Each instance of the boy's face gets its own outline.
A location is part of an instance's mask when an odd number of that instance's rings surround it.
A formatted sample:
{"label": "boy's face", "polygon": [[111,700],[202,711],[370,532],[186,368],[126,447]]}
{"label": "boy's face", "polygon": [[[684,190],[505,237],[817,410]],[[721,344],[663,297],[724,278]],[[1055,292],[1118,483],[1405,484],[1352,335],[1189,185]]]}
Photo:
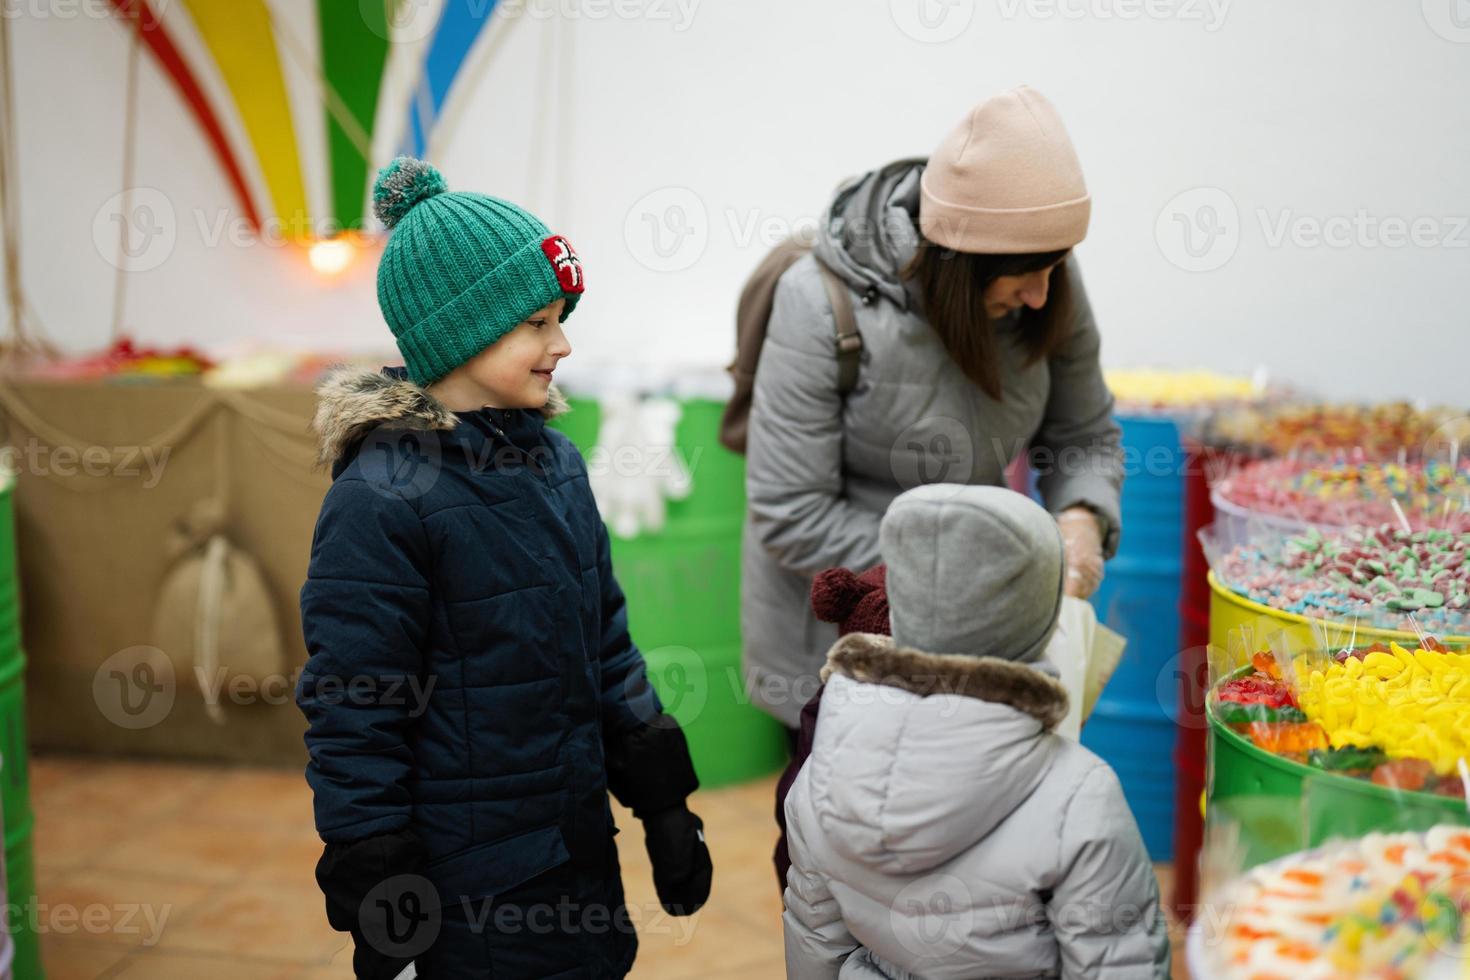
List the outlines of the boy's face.
{"label": "boy's face", "polygon": [[484,391],[483,403],[503,408],[540,408],[545,405],[554,370],[561,359],[570,355],[572,349],[561,327],[560,318],[566,301],[559,299],[537,311],[463,365],[465,378]]}

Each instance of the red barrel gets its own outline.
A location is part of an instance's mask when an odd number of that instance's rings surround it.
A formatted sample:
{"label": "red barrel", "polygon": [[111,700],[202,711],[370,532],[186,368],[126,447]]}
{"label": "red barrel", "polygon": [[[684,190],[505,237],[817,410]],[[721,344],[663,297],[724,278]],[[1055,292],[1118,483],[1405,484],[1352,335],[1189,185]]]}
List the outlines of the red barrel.
{"label": "red barrel", "polygon": [[1173,908],[1181,921],[1192,921],[1198,892],[1198,860],[1204,830],[1200,804],[1205,785],[1208,724],[1204,713],[1204,699],[1208,684],[1208,659],[1210,591],[1207,579],[1209,566],[1198,539],[1198,531],[1214,521],[1214,510],[1210,498],[1210,485],[1244,459],[1236,450],[1213,448],[1185,439],[1186,463],[1185,469],[1182,576],[1180,606],[1180,684],[1175,755],[1176,775]]}

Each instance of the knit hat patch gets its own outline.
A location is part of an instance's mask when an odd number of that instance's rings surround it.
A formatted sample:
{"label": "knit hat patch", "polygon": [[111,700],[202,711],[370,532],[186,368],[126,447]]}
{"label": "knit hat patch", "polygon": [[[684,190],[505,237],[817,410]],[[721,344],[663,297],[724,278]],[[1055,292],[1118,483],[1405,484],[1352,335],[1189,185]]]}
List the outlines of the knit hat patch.
{"label": "knit hat patch", "polygon": [[562,235],[550,235],[541,242],[541,249],[551,263],[563,292],[579,294],[585,291],[583,268],[580,259],[568,241]]}

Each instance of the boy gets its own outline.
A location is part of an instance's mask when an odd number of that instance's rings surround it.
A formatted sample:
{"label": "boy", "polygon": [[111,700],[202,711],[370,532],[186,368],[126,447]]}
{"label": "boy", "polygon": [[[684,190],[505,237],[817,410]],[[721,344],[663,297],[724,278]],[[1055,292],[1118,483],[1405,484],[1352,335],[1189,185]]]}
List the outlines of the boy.
{"label": "boy", "polygon": [[472,193],[448,193],[438,171],[421,161],[401,157],[378,174],[374,211],[392,232],[377,271],[379,303],[406,362],[405,368],[334,373],[322,384],[315,426],[334,478],[317,523],[300,607],[309,658],[296,697],[305,715],[316,823],[326,848],[317,870],[332,926],[353,933],[357,977],[393,978],[412,960],[420,977],[436,980],[499,977],[623,977],[633,962],[637,941],[623,898],[608,790],[642,820],[660,901],[672,915],[692,914],[707,898],[712,871],[700,821],[684,803],[697,784],[684,737],[647,682],[642,656],[628,635],[623,595],[612,574],[608,541],[577,449],[544,422],[566,408],[551,383],[555,366],[572,351],[561,328],[585,290],[581,262],[567,241],[514,204]]}

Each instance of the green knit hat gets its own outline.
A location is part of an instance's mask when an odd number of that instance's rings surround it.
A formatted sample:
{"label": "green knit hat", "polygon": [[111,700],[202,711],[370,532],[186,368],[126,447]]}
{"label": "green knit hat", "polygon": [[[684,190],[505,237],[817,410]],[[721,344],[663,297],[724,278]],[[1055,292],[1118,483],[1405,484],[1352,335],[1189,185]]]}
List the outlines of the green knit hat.
{"label": "green knit hat", "polygon": [[580,260],[564,237],[552,234],[536,216],[507,201],[475,193],[448,191],[442,175],[426,161],[400,156],[378,173],[373,190],[374,213],[391,232],[378,267],[377,288],[380,307],[404,358],[410,380],[419,385],[431,384],[483,350],[539,309],[564,297],[563,321],[570,315],[585,287]]}

